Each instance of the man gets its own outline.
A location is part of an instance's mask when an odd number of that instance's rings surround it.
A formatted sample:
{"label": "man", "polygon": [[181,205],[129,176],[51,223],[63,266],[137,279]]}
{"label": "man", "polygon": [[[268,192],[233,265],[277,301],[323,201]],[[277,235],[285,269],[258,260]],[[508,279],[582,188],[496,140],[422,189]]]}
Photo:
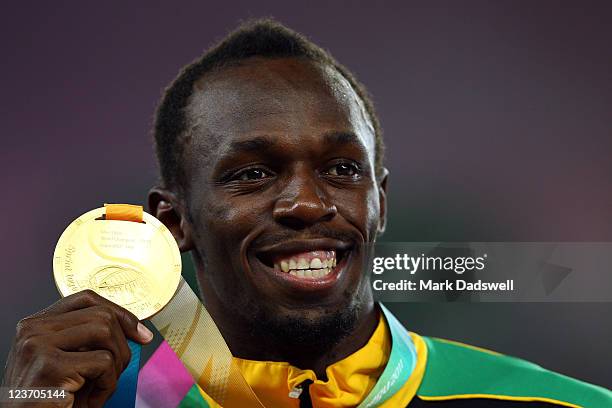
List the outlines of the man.
{"label": "man", "polygon": [[[181,250],[192,253],[202,297],[239,365],[245,379],[265,407],[352,407],[356,406],[419,407],[612,406],[612,394],[604,389],[564,377],[523,361],[465,345],[409,334],[388,311],[373,301],[369,279],[363,267],[368,249],[385,227],[387,172],[383,165],[383,142],[375,111],[362,85],[329,55],[299,35],[272,21],[259,21],[245,25],[184,70],[166,91],[157,113],[154,135],[163,183],[149,192],[149,210],[171,230]],[[54,386],[65,388],[74,402],[98,407],[108,399],[130,358],[126,337],[147,344],[153,335],[130,313],[89,291],[68,297],[20,322],[7,368],[5,383],[11,387]],[[215,406],[215,402],[203,392],[182,401],[183,405]],[[401,350],[403,362],[394,373],[384,371]],[[157,352],[147,364],[163,370],[171,362],[157,358]],[[380,385],[382,375],[403,379],[392,388]],[[145,374],[141,374],[140,383],[148,382]],[[157,387],[167,387],[161,378]]]}

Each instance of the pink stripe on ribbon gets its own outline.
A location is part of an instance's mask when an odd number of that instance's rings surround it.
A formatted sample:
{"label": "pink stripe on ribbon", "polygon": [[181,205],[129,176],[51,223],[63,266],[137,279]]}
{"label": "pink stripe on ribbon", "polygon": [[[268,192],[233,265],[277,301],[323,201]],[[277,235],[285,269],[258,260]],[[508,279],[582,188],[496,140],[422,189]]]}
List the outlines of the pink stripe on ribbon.
{"label": "pink stripe on ribbon", "polygon": [[173,408],[177,407],[194,383],[194,380],[165,340],[163,341],[147,362],[140,370],[137,388],[136,402],[135,408]]}

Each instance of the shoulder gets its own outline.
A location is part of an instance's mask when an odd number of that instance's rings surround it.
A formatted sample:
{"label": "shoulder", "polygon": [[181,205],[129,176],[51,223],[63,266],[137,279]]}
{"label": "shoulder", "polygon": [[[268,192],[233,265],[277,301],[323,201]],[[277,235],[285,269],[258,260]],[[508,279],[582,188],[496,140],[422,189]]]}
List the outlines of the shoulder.
{"label": "shoulder", "polygon": [[[491,351],[452,341],[427,337],[420,337],[426,345],[427,354],[425,372],[417,393],[417,398],[423,406],[465,407],[488,406],[494,407],[517,406],[528,406],[603,407],[612,406],[612,391],[550,371],[530,362]],[[446,404],[435,404],[444,400]]]}

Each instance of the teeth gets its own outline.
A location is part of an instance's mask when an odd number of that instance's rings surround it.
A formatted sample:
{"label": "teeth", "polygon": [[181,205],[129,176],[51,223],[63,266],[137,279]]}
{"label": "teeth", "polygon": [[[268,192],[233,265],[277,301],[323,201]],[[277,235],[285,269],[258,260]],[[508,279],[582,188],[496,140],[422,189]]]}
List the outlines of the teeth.
{"label": "teeth", "polygon": [[322,267],[322,261],[318,258],[313,258],[310,263],[309,267],[312,269],[318,269]]}
{"label": "teeth", "polygon": [[292,269],[289,273],[294,276],[302,278],[307,278],[312,279],[321,278],[327,275],[331,272],[331,268],[320,268],[318,269],[293,270]]}
{"label": "teeth", "polygon": [[308,279],[315,279],[324,277],[330,273],[337,264],[337,261],[333,252],[327,252],[326,254],[327,258],[313,258],[310,262],[305,258],[292,258],[280,261],[279,263],[274,263],[273,267],[277,271],[282,271],[297,277]]}

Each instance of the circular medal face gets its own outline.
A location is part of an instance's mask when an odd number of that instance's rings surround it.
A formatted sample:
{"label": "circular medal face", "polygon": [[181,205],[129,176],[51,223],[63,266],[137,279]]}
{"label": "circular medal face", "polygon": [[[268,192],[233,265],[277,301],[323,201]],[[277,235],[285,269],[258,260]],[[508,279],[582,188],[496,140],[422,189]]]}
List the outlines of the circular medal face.
{"label": "circular medal face", "polygon": [[89,288],[109,300],[125,308],[134,314],[141,320],[151,317],[159,311],[170,301],[177,289],[181,278],[181,258],[177,244],[169,230],[156,218],[144,211],[142,223],[127,221],[101,219],[105,212],[105,208],[98,208],[84,214],[71,223],[62,234],[55,248],[53,265],[55,284],[63,297]]}

